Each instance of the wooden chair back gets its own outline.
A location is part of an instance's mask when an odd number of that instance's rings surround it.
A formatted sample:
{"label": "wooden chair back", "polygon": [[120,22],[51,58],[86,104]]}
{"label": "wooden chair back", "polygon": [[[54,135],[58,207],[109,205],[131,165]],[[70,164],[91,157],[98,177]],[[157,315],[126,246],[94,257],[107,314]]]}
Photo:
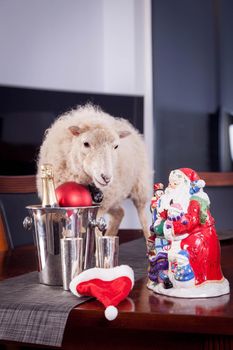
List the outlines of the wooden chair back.
{"label": "wooden chair back", "polygon": [[36,185],[36,176],[34,175],[27,175],[23,176],[0,176],[0,193],[35,193],[37,192]]}
{"label": "wooden chair back", "polygon": [[207,186],[216,187],[229,186],[233,186],[233,172],[198,172],[199,176],[204,180],[205,180]]}
{"label": "wooden chair back", "polygon": [[[25,176],[0,176],[0,252],[8,250],[14,246],[11,235],[9,227],[9,221],[13,218],[10,219],[5,211],[4,199],[8,194],[12,195],[17,194],[22,194],[20,195],[37,193],[36,184],[36,175],[27,175]],[[30,204],[32,203],[27,203]]]}

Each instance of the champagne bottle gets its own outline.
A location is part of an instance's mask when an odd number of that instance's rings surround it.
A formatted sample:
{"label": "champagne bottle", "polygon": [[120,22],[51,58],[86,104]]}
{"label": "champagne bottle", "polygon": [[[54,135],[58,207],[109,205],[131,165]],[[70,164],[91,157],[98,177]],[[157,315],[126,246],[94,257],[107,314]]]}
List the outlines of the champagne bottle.
{"label": "champagne bottle", "polygon": [[58,207],[58,202],[56,196],[54,184],[54,179],[52,165],[50,164],[43,164],[41,167],[41,171],[42,189],[42,207]]}

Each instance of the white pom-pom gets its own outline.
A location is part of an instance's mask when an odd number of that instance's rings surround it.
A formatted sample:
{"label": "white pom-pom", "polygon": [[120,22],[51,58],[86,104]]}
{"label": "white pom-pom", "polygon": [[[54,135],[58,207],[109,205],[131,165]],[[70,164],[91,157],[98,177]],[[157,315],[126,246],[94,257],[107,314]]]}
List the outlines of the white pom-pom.
{"label": "white pom-pom", "polygon": [[200,188],[204,188],[206,184],[204,180],[201,179],[197,181],[197,186]]}
{"label": "white pom-pom", "polygon": [[108,306],[105,310],[105,315],[106,319],[110,320],[108,321],[112,321],[112,320],[116,319],[116,318],[118,314],[118,309],[116,307],[112,306]]}

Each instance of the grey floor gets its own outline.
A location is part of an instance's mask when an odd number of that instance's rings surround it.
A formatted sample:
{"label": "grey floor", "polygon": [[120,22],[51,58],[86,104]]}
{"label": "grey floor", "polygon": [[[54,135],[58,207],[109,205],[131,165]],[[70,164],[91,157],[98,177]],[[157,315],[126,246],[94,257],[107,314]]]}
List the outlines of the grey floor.
{"label": "grey floor", "polygon": [[146,255],[146,250],[145,239],[141,238],[120,245],[119,262],[119,264],[126,264],[133,268],[135,276],[135,280],[137,280],[141,278],[146,276],[147,274],[148,261]]}

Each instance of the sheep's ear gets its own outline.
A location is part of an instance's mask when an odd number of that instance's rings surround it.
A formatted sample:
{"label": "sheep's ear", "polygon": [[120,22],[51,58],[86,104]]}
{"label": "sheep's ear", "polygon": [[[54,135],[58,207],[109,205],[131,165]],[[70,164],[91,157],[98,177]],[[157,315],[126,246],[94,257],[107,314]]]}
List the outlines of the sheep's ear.
{"label": "sheep's ear", "polygon": [[132,133],[129,131],[124,130],[126,131],[120,131],[118,134],[120,138],[124,138],[130,135]]}
{"label": "sheep's ear", "polygon": [[76,126],[71,126],[67,129],[69,129],[69,131],[73,134],[71,135],[78,136],[83,132],[80,127]]}

